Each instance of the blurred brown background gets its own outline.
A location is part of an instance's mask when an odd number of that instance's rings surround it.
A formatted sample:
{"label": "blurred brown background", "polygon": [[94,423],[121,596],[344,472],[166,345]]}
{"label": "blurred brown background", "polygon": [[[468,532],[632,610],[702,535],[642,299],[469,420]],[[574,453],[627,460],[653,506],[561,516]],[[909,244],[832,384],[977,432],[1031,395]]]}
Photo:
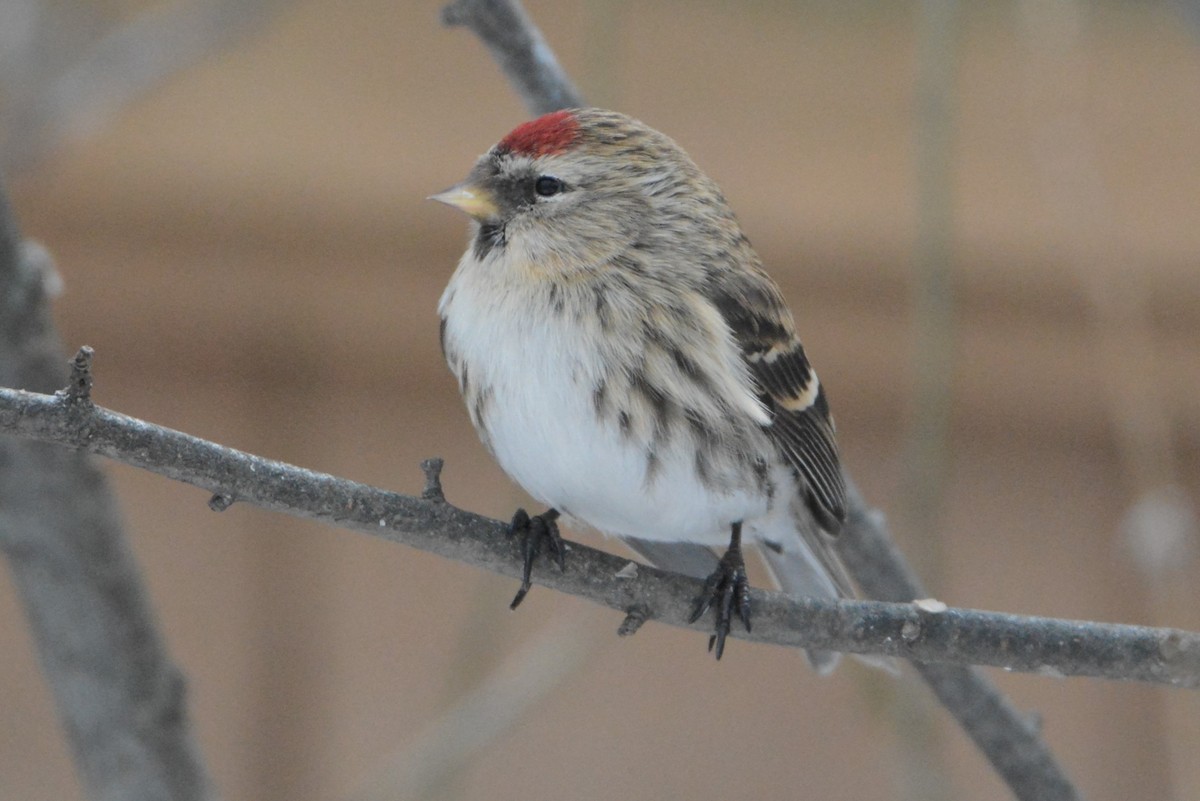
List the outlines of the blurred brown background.
{"label": "blurred brown background", "polygon": [[[1200,494],[1200,36],[1172,4],[969,3],[954,21],[949,195],[922,195],[921,8],[910,3],[529,2],[527,7],[586,94],[670,133],[720,182],[789,300],[837,413],[846,462],[872,501],[883,506],[938,597],[954,605],[1045,615],[1200,628],[1191,506]],[[438,25],[438,2],[306,1],[271,8],[240,38],[107,115],[63,116],[73,135],[21,130],[21,92],[5,93],[9,184],[24,230],[54,253],[66,287],[56,309],[66,347],[95,346],[98,403],[243,449],[401,491],[420,490],[419,460],[441,454],[450,501],[501,518],[526,501],[479,447],[438,350],[435,304],[465,242],[465,222],[422,198],[460,179],[477,155],[526,115],[480,44],[467,32]],[[531,664],[581,663],[427,796],[452,799],[1007,798],[1007,792],[943,713],[912,709],[925,690],[879,677],[853,663],[819,680],[788,650],[735,642],[719,665],[705,656],[703,637],[651,625],[629,640],[615,637],[619,616],[540,589],[513,615],[507,613],[514,583],[362,536],[243,508],[212,514],[201,491],[116,465],[110,469],[173,654],[187,671],[200,742],[226,799],[327,800],[414,780],[405,764],[431,765],[431,729],[449,705],[550,630],[562,633]],[[1200,707],[1195,694],[1118,683],[995,674],[1020,707],[1040,713],[1046,737],[1088,797],[1097,801],[1200,798]],[[73,799],[81,794],[12,589],[0,582],[0,799]],[[949,243],[957,324],[945,473],[932,475],[932,505],[912,502],[911,398],[920,253]],[[143,7],[114,1],[85,7],[90,27],[71,28],[71,4],[40,4],[63,35],[56,46],[84,55],[106,19],[132,20]],[[921,228],[947,202],[950,223]]]}

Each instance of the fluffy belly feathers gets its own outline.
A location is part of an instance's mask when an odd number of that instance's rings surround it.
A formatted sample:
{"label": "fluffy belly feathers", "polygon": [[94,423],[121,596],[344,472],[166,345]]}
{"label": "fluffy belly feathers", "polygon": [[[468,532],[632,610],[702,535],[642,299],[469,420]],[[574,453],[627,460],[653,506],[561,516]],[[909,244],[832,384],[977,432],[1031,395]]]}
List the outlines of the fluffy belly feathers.
{"label": "fluffy belly feathers", "polygon": [[772,491],[734,463],[714,468],[721,474],[703,481],[697,472],[696,442],[688,430],[667,438],[636,419],[623,427],[616,416],[599,414],[595,391],[608,377],[601,372],[600,343],[592,333],[552,317],[513,317],[527,313],[501,296],[489,304],[463,304],[477,311],[473,316],[459,314],[455,304],[457,288],[452,285],[443,300],[444,348],[452,369],[458,376],[475,425],[502,468],[534,498],[607,534],[635,536],[650,540],[689,541],[718,546],[728,543],[730,523],[740,520],[750,523],[750,536],[760,527],[753,522],[769,514]]}

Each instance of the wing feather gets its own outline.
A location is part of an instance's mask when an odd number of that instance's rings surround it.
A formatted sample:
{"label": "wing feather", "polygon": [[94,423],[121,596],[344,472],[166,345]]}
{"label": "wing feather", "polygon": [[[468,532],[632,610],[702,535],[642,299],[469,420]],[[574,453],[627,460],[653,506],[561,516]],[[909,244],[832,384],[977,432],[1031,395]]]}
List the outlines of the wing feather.
{"label": "wing feather", "polygon": [[836,533],[846,516],[846,494],[834,432],[834,426],[824,391],[795,333],[792,319],[777,288],[760,267],[747,270],[724,270],[711,274],[708,288],[711,297],[733,334],[771,420],[763,426],[781,455],[804,482],[809,507],[825,530]]}

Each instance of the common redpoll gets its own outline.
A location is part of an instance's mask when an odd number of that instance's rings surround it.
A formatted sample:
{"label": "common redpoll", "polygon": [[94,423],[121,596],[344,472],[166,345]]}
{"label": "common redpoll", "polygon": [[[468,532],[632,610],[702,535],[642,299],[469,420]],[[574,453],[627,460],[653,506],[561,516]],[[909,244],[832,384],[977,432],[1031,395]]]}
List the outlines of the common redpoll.
{"label": "common redpoll", "polygon": [[[534,559],[543,548],[562,564],[556,520],[560,514],[626,540],[663,567],[698,574],[702,552],[716,565],[691,611],[693,621],[715,606],[715,633],[708,644],[720,658],[734,614],[751,629],[749,590],[741,547],[743,539],[760,543],[773,574],[786,593],[831,598],[850,593],[844,571],[829,546],[846,515],[845,491],[826,397],[795,333],[792,317],[718,188],[672,139],[622,114],[595,108],[554,112],[517,127],[478,160],[465,182],[433,197],[472,216],[471,241],[440,301],[442,347],[481,439],[508,475],[550,510],[532,518],[519,509],[511,527],[523,538],[524,577],[514,608],[528,591]],[[832,654],[810,654],[818,667],[832,667]],[[706,548],[728,544],[719,563]]]}

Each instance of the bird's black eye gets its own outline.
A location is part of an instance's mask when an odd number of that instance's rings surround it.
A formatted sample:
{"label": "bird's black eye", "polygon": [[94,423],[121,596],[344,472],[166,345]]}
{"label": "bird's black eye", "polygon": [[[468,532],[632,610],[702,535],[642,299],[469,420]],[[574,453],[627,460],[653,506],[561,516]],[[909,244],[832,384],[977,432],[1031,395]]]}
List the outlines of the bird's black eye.
{"label": "bird's black eye", "polygon": [[537,195],[541,197],[550,197],[561,193],[564,189],[564,185],[561,180],[552,176],[544,175],[537,178],[534,185],[534,190]]}

